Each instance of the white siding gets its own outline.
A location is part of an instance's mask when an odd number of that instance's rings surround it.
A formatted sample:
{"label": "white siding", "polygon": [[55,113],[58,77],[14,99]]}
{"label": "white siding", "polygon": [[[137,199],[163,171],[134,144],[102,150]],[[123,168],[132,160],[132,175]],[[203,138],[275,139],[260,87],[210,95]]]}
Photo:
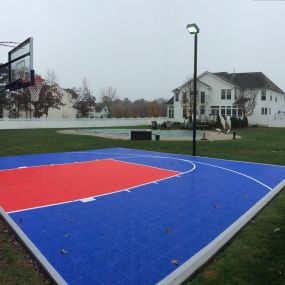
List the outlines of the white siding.
{"label": "white siding", "polygon": [[[223,106],[232,108],[233,104],[236,100],[235,94],[239,95],[239,89],[233,85],[208,72],[205,72],[197,78],[202,82],[206,84],[205,85],[198,82],[197,86],[199,94],[202,90],[206,93],[205,116],[200,116],[200,106],[201,108],[200,96],[198,96],[197,105],[197,116],[200,120],[209,119],[216,119],[211,115],[211,106],[219,106],[220,113],[222,105]],[[261,95],[262,89],[246,90],[246,96],[250,96],[253,92],[257,92],[256,105],[252,114],[248,118],[249,124],[257,124],[259,125],[268,126],[276,123],[275,115],[285,112],[285,95],[268,89],[266,91],[266,100],[261,100]],[[182,94],[186,90],[182,88],[179,94],[179,101],[176,101],[174,96],[174,118],[169,120],[180,122],[184,122],[183,113],[183,109],[181,105]],[[221,99],[221,89],[231,90],[231,99]],[[267,114],[262,114],[262,108],[266,108]],[[278,124],[282,124],[280,119]],[[284,121],[284,128],[285,126],[285,119]],[[275,120],[273,124],[273,120]]]}

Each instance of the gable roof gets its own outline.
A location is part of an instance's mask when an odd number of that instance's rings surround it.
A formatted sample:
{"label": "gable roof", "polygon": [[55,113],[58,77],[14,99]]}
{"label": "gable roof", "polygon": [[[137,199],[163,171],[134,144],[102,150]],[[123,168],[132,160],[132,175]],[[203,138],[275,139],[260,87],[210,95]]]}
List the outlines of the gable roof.
{"label": "gable roof", "polygon": [[213,75],[214,76],[219,78],[229,84],[235,87],[239,87],[240,89],[240,86],[236,84],[236,83],[225,76],[227,74],[226,72],[222,72],[214,73],[208,72],[208,73]]}
{"label": "gable roof", "polygon": [[174,96],[170,97],[172,98],[166,103],[169,104],[174,104]]}
{"label": "gable roof", "polygon": [[263,88],[265,89],[269,89],[276,92],[284,94],[284,91],[280,88],[261,72],[234,73],[220,72],[219,72],[217,73],[213,73],[213,74],[230,83],[236,85],[241,88],[248,89],[253,89],[257,88],[259,89]]}
{"label": "gable roof", "polygon": [[[189,84],[189,82],[193,81],[193,79],[189,79],[191,80],[188,80],[180,86],[176,88],[173,90],[171,91],[175,93],[176,92],[178,92],[184,87],[188,84]],[[211,88],[211,86],[210,86],[198,79],[197,78],[197,82],[198,82],[204,85],[208,88]]]}

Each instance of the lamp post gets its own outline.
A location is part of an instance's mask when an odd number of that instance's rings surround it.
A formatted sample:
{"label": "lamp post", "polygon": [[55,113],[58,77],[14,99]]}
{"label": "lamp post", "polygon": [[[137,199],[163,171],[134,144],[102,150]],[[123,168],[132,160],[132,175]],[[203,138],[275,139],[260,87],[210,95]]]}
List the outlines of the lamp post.
{"label": "lamp post", "polygon": [[190,34],[194,34],[195,35],[194,42],[194,88],[193,92],[194,90],[193,111],[193,144],[192,155],[195,156],[196,154],[196,119],[197,99],[197,35],[199,32],[200,31],[198,27],[195,23],[191,24],[188,24],[186,28]]}

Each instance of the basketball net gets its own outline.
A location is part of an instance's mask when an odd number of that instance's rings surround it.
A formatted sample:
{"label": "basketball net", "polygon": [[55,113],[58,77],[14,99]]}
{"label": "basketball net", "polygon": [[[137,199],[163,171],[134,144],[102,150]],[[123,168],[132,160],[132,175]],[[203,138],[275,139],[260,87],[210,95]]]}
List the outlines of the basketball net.
{"label": "basketball net", "polygon": [[31,95],[31,102],[37,102],[39,99],[39,95],[42,88],[43,84],[45,81],[41,76],[35,76],[35,80],[34,78],[35,84],[32,86],[28,87],[28,89]]}

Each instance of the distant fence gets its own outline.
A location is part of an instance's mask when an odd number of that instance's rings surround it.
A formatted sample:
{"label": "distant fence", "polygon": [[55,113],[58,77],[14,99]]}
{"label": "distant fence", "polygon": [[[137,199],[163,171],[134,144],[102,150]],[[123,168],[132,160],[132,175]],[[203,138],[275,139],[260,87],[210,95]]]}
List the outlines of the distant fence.
{"label": "distant fence", "polygon": [[152,118],[108,118],[102,119],[96,118],[64,119],[48,119],[43,118],[37,119],[0,119],[0,129],[21,129],[44,128],[68,128],[103,127],[128,126],[134,126],[151,125],[151,121],[156,121],[159,125],[168,119],[165,117],[154,117]]}

